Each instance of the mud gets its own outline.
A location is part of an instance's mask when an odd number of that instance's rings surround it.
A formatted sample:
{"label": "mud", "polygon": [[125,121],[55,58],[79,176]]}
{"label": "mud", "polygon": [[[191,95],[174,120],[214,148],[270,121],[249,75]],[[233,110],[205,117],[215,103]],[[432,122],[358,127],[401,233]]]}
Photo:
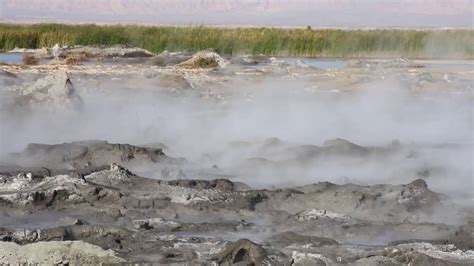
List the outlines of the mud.
{"label": "mud", "polygon": [[[380,62],[358,62],[343,69],[325,69],[312,66],[303,60],[290,64],[281,59],[256,56],[225,57],[210,51],[195,53],[166,53],[129,65],[76,65],[0,66],[1,135],[0,172],[0,261],[5,263],[82,264],[144,263],[190,265],[468,265],[474,264],[474,217],[472,187],[472,95],[473,69],[453,70],[420,67],[419,63],[404,59]],[[213,58],[218,64],[212,67],[194,67],[198,58]]]}

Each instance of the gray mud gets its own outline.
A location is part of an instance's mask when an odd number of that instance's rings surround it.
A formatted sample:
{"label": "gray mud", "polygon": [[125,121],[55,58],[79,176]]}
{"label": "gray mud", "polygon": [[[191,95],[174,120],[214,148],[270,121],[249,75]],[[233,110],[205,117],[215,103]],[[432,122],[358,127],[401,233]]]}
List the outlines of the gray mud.
{"label": "gray mud", "polygon": [[[474,261],[474,211],[472,207],[473,124],[472,109],[473,69],[426,68],[409,60],[358,61],[341,68],[324,69],[298,60],[288,61],[260,56],[225,57],[210,51],[196,53],[169,53],[143,58],[132,65],[103,66],[100,62],[83,65],[0,66],[0,262],[53,264],[142,263],[189,265],[337,265],[472,265]],[[99,53],[94,57],[123,56],[139,56],[132,50],[78,47],[68,52],[79,54]],[[216,58],[216,65],[202,67],[202,58]]]}

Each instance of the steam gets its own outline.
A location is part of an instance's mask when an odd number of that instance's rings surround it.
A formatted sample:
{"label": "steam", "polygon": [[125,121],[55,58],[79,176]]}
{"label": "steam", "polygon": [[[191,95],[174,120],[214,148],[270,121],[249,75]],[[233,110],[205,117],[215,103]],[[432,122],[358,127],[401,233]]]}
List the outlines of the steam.
{"label": "steam", "polygon": [[[361,89],[346,91],[312,90],[315,83],[309,80],[289,79],[271,77],[258,82],[233,81],[224,87],[210,88],[217,94],[222,94],[225,100],[219,101],[203,99],[197,91],[173,91],[163,88],[146,89],[121,87],[113,87],[105,82],[100,85],[76,80],[78,92],[86,104],[81,112],[35,112],[18,118],[5,110],[1,111],[1,132],[0,147],[3,154],[21,150],[29,143],[58,143],[89,139],[103,139],[112,142],[142,145],[160,142],[169,147],[164,153],[171,156],[188,158],[189,163],[183,167],[188,171],[188,178],[197,178],[203,171],[233,178],[257,187],[292,186],[328,180],[333,182],[366,184],[383,183],[404,183],[423,176],[434,190],[447,193],[460,199],[472,199],[472,177],[473,165],[472,136],[473,128],[472,99],[464,93],[429,92],[416,94],[402,87],[395,81],[373,82]],[[289,151],[299,150],[303,145],[322,146],[325,140],[341,138],[365,147],[381,147],[393,152],[363,157],[340,155],[312,158],[304,162],[291,159],[294,154]],[[396,139],[402,144],[402,149],[392,149],[391,142]],[[159,174],[146,173],[152,177],[160,178]]]}

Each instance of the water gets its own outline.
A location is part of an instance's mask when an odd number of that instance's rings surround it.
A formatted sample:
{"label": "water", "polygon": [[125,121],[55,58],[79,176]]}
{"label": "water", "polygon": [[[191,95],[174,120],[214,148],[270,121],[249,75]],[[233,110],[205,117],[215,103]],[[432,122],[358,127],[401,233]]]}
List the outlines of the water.
{"label": "water", "polygon": [[426,67],[426,68],[435,69],[457,70],[474,70],[474,60],[466,60],[446,61],[440,60],[438,61],[429,61],[425,62],[421,61],[420,63]]}
{"label": "water", "polygon": [[[303,60],[307,65],[312,66],[323,69],[340,69],[347,68],[349,64],[349,61],[344,59],[338,59],[330,58],[326,59],[322,58],[306,58],[288,57],[280,58],[287,63],[292,65],[299,60]],[[433,69],[448,70],[474,70],[474,60],[419,60],[421,61],[414,60],[418,62],[426,68]]]}
{"label": "water", "polygon": [[21,53],[0,53],[0,63],[7,64],[22,64],[22,60],[23,54]]}
{"label": "water", "polygon": [[50,228],[58,226],[58,221],[62,218],[68,216],[69,211],[46,211],[33,214],[28,214],[20,215],[4,216],[0,213],[0,227],[10,228],[33,229],[39,229]]}
{"label": "water", "polygon": [[301,58],[289,57],[287,58],[280,58],[283,60],[287,63],[293,65],[296,61],[301,60],[303,60],[307,65],[319,68],[328,69],[340,69],[345,68],[349,65],[347,60],[339,59],[332,59],[310,58]]}
{"label": "water", "polygon": [[[20,65],[18,64],[23,64],[22,60],[23,58],[23,53],[0,53],[0,64],[15,64]],[[49,61],[49,59],[40,59],[40,64],[47,64]]]}
{"label": "water", "polygon": [[[348,67],[348,60],[331,58],[327,59],[321,58],[309,58],[287,57],[279,58],[292,65],[299,60],[303,60],[308,65],[323,69],[340,69]],[[457,70],[474,70],[474,60],[458,60],[454,61],[438,60],[421,60],[418,62],[427,68],[434,69]],[[128,64],[136,64],[143,63],[143,59],[126,59],[114,60],[108,59],[110,60],[96,61],[94,60],[81,62],[85,65],[118,66]],[[0,53],[0,64],[22,64],[23,53]],[[47,64],[49,60],[43,59],[39,61],[42,64]]]}

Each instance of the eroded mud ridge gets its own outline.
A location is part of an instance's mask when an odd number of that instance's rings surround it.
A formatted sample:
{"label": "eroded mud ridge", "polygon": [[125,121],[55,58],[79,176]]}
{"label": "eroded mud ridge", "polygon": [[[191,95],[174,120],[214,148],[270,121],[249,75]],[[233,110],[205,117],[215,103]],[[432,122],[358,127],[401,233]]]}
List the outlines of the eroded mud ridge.
{"label": "eroded mud ridge", "polygon": [[[430,68],[406,59],[352,62],[344,68],[323,69],[298,60],[293,62],[261,56],[224,57],[212,51],[153,55],[141,50],[147,57],[130,61],[96,62],[82,65],[0,66],[1,155],[0,160],[0,263],[84,264],[145,263],[189,265],[472,265],[474,261],[474,211],[472,207],[472,112],[472,69],[450,69],[449,64]],[[129,58],[136,55],[133,48],[129,54],[113,49],[79,47],[69,50],[66,56],[108,53]]]}

